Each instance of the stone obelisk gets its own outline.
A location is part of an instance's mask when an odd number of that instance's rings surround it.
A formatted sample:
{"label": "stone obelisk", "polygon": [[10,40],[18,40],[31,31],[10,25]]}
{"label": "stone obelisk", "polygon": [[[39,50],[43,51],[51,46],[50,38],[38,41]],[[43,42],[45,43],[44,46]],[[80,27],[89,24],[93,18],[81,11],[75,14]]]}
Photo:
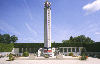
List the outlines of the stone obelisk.
{"label": "stone obelisk", "polygon": [[51,7],[50,9],[51,4],[52,3],[48,2],[48,0],[46,0],[46,2],[44,4],[44,54],[51,54],[52,50],[51,49]]}

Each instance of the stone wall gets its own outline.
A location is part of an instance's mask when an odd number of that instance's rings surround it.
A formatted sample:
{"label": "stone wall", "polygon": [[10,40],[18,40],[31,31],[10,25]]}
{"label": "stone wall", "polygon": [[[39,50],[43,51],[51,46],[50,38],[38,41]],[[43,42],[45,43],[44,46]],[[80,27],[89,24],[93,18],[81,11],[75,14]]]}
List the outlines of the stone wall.
{"label": "stone wall", "polygon": [[5,56],[9,55],[11,52],[0,52],[0,55]]}

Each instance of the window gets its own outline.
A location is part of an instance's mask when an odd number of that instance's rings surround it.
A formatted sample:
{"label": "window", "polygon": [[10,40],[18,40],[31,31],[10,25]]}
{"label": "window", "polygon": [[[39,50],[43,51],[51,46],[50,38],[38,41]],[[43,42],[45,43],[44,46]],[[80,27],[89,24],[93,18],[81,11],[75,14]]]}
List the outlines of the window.
{"label": "window", "polygon": [[68,48],[68,52],[71,52],[71,48]]}
{"label": "window", "polygon": [[75,48],[72,48],[72,52],[75,52]]}
{"label": "window", "polygon": [[64,48],[64,52],[67,52],[67,48]]}
{"label": "window", "polygon": [[60,52],[63,52],[63,48],[60,48]]}
{"label": "window", "polygon": [[76,48],[76,52],[79,52],[79,48]]}

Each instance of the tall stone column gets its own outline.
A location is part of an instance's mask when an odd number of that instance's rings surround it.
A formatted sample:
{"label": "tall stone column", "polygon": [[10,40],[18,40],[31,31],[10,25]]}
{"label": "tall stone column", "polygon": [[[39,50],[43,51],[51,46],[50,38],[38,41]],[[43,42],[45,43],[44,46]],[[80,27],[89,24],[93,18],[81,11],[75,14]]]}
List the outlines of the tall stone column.
{"label": "tall stone column", "polygon": [[48,2],[48,0],[46,0],[46,2],[44,4],[44,54],[51,54],[52,53],[51,44],[51,7],[50,9],[51,4],[52,3]]}
{"label": "tall stone column", "polygon": [[50,9],[51,3],[47,1],[43,4],[45,5],[44,8],[44,46],[45,48],[49,48],[50,47],[51,49],[51,7]]}

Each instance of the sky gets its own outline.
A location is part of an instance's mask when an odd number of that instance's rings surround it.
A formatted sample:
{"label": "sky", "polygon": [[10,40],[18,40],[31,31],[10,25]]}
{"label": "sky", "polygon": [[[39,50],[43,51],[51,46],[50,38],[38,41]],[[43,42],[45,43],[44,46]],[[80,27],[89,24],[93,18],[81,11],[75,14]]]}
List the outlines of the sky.
{"label": "sky", "polygon": [[[52,42],[54,42],[54,41],[59,43],[63,41],[61,40],[68,40],[70,36],[77,37],[75,36],[84,35],[87,37],[89,37],[93,40],[97,42],[100,42],[100,0],[49,0],[51,3],[51,23],[52,29],[51,34]],[[18,39],[17,43],[43,43],[44,41],[44,4],[45,0],[0,0],[0,34],[6,34],[6,33],[11,35],[15,35],[19,38]]]}

